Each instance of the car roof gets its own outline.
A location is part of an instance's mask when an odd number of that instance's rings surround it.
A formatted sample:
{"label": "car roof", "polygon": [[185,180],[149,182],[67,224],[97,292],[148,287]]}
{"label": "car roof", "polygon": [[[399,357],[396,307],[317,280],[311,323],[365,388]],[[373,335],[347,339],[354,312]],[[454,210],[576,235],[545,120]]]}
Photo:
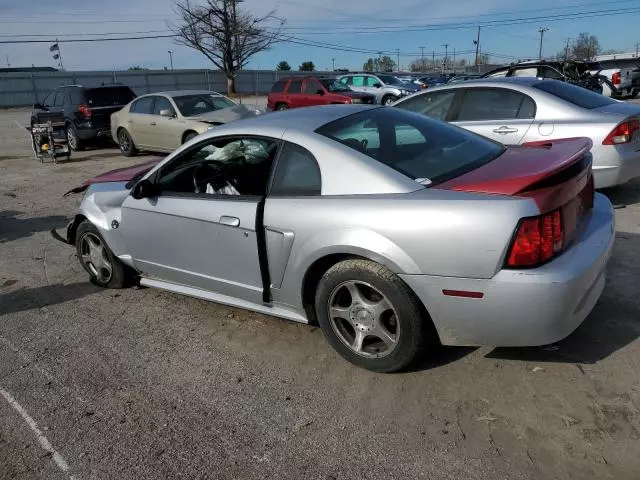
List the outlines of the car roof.
{"label": "car roof", "polygon": [[163,95],[167,96],[172,97],[187,95],[203,95],[201,94],[224,96],[224,95],[218,92],[206,90],[177,90],[173,91],[164,91],[154,92],[147,94],[141,96],[141,97],[145,96],[154,95]]}
{"label": "car roof", "polygon": [[[261,115],[240,121],[228,124],[229,127],[233,126],[236,129],[256,133],[256,127],[272,128],[286,130],[292,130],[304,133],[312,133],[321,126],[349,115],[355,114],[365,110],[376,108],[384,108],[379,106],[371,106],[356,104],[347,104],[343,105],[333,105],[315,106],[289,110],[280,112],[273,112],[266,115]],[[227,125],[217,127],[218,131],[222,128],[226,128]]]}

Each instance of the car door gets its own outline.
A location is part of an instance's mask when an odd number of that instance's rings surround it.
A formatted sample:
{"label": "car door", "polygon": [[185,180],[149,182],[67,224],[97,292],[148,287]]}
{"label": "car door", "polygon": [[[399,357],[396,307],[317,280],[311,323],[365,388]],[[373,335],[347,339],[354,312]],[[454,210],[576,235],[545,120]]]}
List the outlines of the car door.
{"label": "car door", "polygon": [[[170,100],[166,97],[161,95],[157,95],[154,102],[152,114],[152,118],[149,124],[149,145],[160,150],[170,151],[175,149],[181,145],[182,135],[184,132],[184,124],[180,124],[177,119],[175,109]],[[171,113],[171,116],[163,116],[159,113],[168,109]]]}
{"label": "car door", "polygon": [[143,276],[257,303],[263,303],[263,285],[258,242],[260,227],[259,209],[264,199],[279,141],[275,139],[243,136],[217,137],[204,139],[178,155],[155,172],[150,179],[161,192],[156,197],[139,199],[129,196],[123,203],[120,229],[135,266],[141,271]]}
{"label": "car door", "polygon": [[[302,94],[303,98],[304,106],[325,105],[329,103],[325,90],[320,83],[320,82],[314,79],[307,79],[304,81]],[[323,92],[321,94],[317,92]]]}
{"label": "car door", "polygon": [[129,132],[135,144],[139,147],[143,147],[147,148],[153,146],[153,138],[154,131],[152,128],[155,117],[153,115],[155,96],[145,96],[136,100],[131,106],[128,114],[125,118],[126,125],[123,125]]}
{"label": "car door", "polygon": [[399,108],[423,114],[439,120],[445,121],[449,119],[456,96],[464,95],[463,89],[458,89],[452,88],[447,90],[439,90],[428,93],[412,96],[403,101],[394,105],[395,108]]}
{"label": "car door", "polygon": [[287,88],[287,95],[286,100],[289,108],[295,108],[299,107],[304,106],[302,91],[302,79],[291,80]]}
{"label": "car door", "polygon": [[523,138],[535,119],[536,106],[534,100],[522,93],[512,89],[492,87],[493,88],[475,87],[466,89],[451,117],[454,124],[507,145],[518,145]]}
{"label": "car door", "polygon": [[365,82],[366,76],[362,75],[354,75],[349,78],[348,76],[349,80],[348,84],[352,90],[360,92],[367,92],[367,88]]}
{"label": "car door", "polygon": [[385,85],[376,77],[371,75],[366,75],[364,78],[364,86],[363,91],[370,94],[375,95],[377,94],[380,88]]}

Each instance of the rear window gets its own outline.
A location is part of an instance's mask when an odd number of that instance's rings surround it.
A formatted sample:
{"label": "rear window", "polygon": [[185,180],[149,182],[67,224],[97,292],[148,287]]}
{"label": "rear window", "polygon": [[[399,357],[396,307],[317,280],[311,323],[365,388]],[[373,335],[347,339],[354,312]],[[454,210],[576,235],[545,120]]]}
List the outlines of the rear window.
{"label": "rear window", "polygon": [[569,83],[557,81],[545,81],[533,85],[533,87],[551,94],[561,99],[580,107],[588,109],[592,109],[616,103],[616,101],[612,99],[578,86]]}
{"label": "rear window", "polygon": [[395,108],[378,108],[365,111],[336,120],[319,128],[317,133],[343,144],[384,164],[424,185],[436,184],[449,180],[481,166],[500,155],[505,150],[502,145],[463,129],[411,112]]}
{"label": "rear window", "polygon": [[116,106],[125,105],[135,98],[136,96],[130,88],[122,86],[124,87],[110,87],[90,88],[85,90],[85,100],[89,106],[94,107]]}
{"label": "rear window", "polygon": [[277,93],[284,92],[287,80],[279,80],[273,85],[271,89],[271,93]]}

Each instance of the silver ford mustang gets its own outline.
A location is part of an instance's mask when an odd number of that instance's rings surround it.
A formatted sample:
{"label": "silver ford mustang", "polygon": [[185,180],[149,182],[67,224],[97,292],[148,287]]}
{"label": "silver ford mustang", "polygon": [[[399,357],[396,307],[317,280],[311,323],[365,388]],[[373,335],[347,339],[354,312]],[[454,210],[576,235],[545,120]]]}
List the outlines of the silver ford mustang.
{"label": "silver ford mustang", "polygon": [[614,216],[608,199],[594,192],[589,139],[558,140],[541,147],[506,147],[475,134],[419,114],[395,108],[344,105],[306,108],[276,113],[227,125],[196,137],[163,160],[103,174],[72,191],[86,191],[77,215],[67,227],[66,242],[76,246],[79,260],[96,284],[117,289],[137,281],[146,285],[301,322],[319,322],[329,343],[347,360],[374,371],[389,372],[404,368],[432,344],[511,346],[539,345],[554,342],[570,334],[592,310],[604,287],[605,268],[614,242]]}

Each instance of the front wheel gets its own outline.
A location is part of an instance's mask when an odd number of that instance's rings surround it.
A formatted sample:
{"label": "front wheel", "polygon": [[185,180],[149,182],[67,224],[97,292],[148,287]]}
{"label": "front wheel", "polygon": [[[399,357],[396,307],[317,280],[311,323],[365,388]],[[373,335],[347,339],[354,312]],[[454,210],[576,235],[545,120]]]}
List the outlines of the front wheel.
{"label": "front wheel", "polygon": [[386,95],[388,96],[383,97],[381,103],[383,105],[387,106],[393,104],[397,99],[395,96],[391,95]]}
{"label": "front wheel", "polygon": [[105,288],[119,289],[124,287],[132,280],[132,276],[127,268],[109,249],[97,228],[88,220],[84,220],[78,227],[76,235],[76,245],[77,255],[82,266],[89,275],[92,283]]}
{"label": "front wheel", "polygon": [[198,134],[195,132],[188,132],[184,137],[183,144],[188,142],[192,139],[196,137]]}
{"label": "front wheel", "polygon": [[287,104],[281,103],[276,108],[277,111],[283,111],[288,109],[288,108]]}
{"label": "front wheel", "polygon": [[385,267],[367,260],[347,260],[334,265],[323,275],[316,293],[315,305],[319,323],[328,341],[336,351],[348,361],[366,369],[378,372],[392,372],[400,370],[411,364],[434,338],[430,338],[430,319],[425,317],[418,299],[404,282]]}

